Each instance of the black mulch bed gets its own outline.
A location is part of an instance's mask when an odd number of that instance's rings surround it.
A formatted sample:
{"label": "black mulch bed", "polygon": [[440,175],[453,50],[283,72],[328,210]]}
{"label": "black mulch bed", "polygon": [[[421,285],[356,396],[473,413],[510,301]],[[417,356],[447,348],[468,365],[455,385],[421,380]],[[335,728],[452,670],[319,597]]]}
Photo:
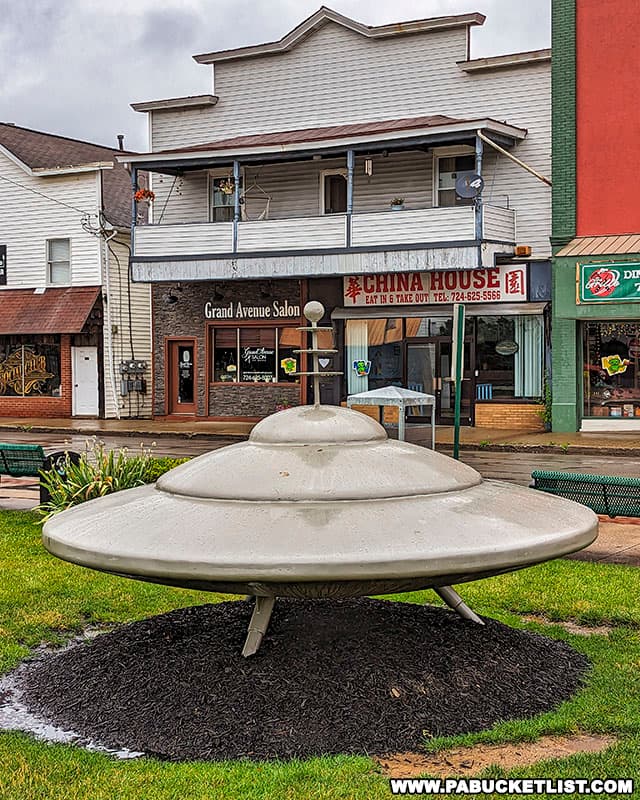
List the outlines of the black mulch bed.
{"label": "black mulch bed", "polygon": [[240,654],[253,605],[242,601],[187,608],[128,625],[28,665],[19,681],[27,706],[55,723],[114,748],[125,747],[169,760],[284,759],[334,753],[385,753],[417,749],[426,737],[482,730],[501,720],[530,717],[554,708],[580,688],[589,661],[565,643],[514,629],[487,618],[485,628],[463,620],[452,612],[426,606],[372,600],[310,601],[279,599],[265,640],[258,654],[245,660]]}

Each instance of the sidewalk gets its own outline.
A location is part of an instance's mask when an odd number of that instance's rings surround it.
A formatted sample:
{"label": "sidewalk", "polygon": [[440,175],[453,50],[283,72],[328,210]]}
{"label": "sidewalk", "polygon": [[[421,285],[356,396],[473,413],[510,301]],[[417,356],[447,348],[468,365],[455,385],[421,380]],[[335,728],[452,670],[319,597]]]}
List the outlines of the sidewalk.
{"label": "sidewalk", "polygon": [[[38,433],[83,434],[100,436],[110,434],[159,437],[163,436],[206,437],[247,437],[255,423],[227,421],[197,421],[190,419],[175,421],[140,419],[127,419],[115,420],[68,418],[53,419],[43,418],[21,418],[1,417],[0,422],[0,441],[2,437],[2,429]],[[462,427],[460,437],[461,448],[469,450],[553,453],[625,455],[629,456],[640,455],[640,433],[560,433]],[[407,440],[415,443],[430,446],[430,426],[407,424]],[[438,449],[452,449],[454,433],[453,426],[438,426],[436,436]],[[388,432],[391,437],[397,436],[397,428],[389,427]]]}

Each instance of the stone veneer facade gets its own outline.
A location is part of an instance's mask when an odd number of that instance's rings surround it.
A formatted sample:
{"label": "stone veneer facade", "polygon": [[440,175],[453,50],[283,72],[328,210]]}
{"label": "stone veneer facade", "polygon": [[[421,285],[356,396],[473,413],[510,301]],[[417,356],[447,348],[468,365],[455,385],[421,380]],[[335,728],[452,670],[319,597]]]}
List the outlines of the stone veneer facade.
{"label": "stone veneer facade", "polygon": [[[208,326],[216,322],[205,317],[205,303],[210,302],[216,306],[222,307],[241,302],[245,307],[266,305],[276,301],[303,306],[303,290],[299,280],[278,280],[225,282],[204,282],[181,284],[155,284],[152,291],[153,335],[153,415],[162,417],[168,414],[166,391],[166,356],[168,339],[182,337],[196,340],[195,383],[196,416],[216,418],[259,418],[274,412],[278,404],[298,405],[302,402],[300,384],[210,384],[206,361],[211,358],[207,341]],[[286,324],[303,324],[299,317],[282,320]],[[265,326],[278,326],[278,320],[265,321]],[[238,320],[238,327],[242,326],[243,320]]]}

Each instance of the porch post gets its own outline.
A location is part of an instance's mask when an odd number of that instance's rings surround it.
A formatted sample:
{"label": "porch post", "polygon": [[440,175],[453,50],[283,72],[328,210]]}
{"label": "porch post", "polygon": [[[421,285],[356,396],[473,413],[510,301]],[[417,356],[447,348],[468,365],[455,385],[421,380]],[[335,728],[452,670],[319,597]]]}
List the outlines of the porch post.
{"label": "porch post", "polygon": [[233,253],[237,252],[238,244],[238,225],[240,218],[240,164],[238,160],[234,160],[233,165],[234,193],[234,209],[233,232]]}
{"label": "porch post", "polygon": [[[482,266],[482,256],[480,248],[480,243],[483,236],[483,228],[482,219],[483,215],[482,204],[482,198],[479,192],[475,199],[475,237],[478,243],[479,249],[479,262],[478,267]],[[482,177],[483,155],[483,143],[480,137],[476,134],[475,141],[475,173]]]}
{"label": "porch post", "polygon": [[346,226],[346,246],[351,247],[351,227],[353,208],[353,189],[354,167],[355,159],[353,150],[347,150],[347,193]]}
{"label": "porch post", "polygon": [[134,236],[137,217],[137,202],[135,198],[135,193],[137,190],[137,168],[132,165],[131,172],[132,196],[131,219],[130,242],[130,247],[131,255],[134,255]]}

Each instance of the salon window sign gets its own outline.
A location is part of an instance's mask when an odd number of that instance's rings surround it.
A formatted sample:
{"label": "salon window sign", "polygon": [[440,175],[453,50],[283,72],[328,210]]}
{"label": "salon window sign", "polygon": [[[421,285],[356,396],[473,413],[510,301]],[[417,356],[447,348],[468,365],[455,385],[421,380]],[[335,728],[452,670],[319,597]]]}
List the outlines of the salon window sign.
{"label": "salon window sign", "polygon": [[640,262],[616,262],[584,265],[578,265],[578,303],[634,302],[640,302]]}
{"label": "salon window sign", "polygon": [[344,278],[344,304],[349,307],[392,305],[500,302],[527,301],[526,265],[502,265],[486,269],[373,274],[367,275],[349,276]]}
{"label": "salon window sign", "polygon": [[7,285],[7,245],[0,245],[0,285]]}
{"label": "salon window sign", "polygon": [[241,301],[232,301],[222,305],[206,302],[204,306],[204,315],[206,319],[217,320],[232,320],[273,319],[278,320],[299,318],[301,313],[299,304],[292,303],[286,300],[275,300],[269,303],[258,305],[245,304]]}

